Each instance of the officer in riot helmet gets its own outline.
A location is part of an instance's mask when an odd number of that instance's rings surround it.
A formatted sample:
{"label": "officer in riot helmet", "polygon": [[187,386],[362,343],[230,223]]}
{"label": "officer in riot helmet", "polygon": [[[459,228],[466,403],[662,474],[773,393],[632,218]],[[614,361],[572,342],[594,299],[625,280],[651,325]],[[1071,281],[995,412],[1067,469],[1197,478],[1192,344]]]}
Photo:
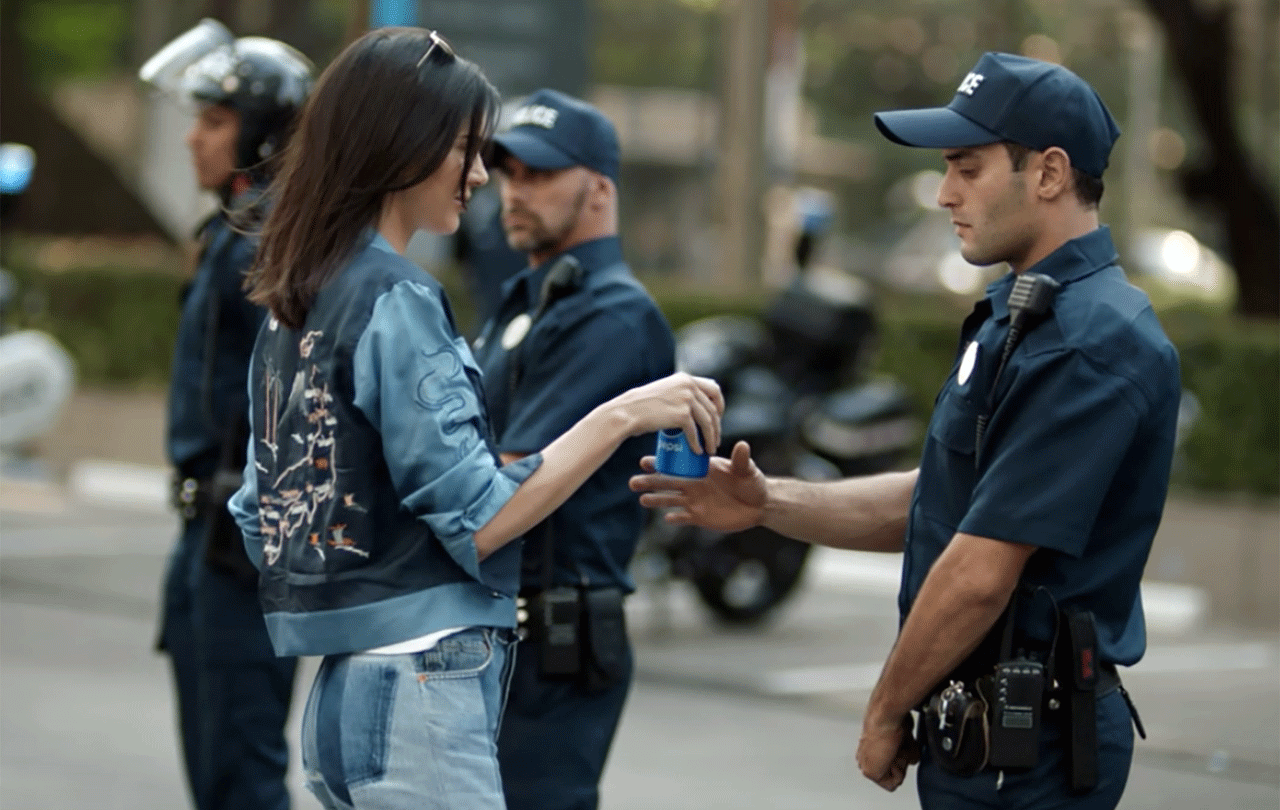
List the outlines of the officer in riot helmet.
{"label": "officer in riot helmet", "polygon": [[160,648],[169,654],[173,670],[184,764],[196,809],[234,808],[282,810],[290,805],[285,779],[289,758],[284,734],[297,660],[274,656],[257,597],[257,575],[245,552],[241,535],[224,504],[240,483],[248,435],[246,382],[250,355],[265,311],[247,300],[243,286],[255,254],[254,231],[268,201],[263,193],[311,85],[312,65],[302,54],[280,41],[257,37],[234,38],[220,23],[206,19],[159,51],[139,70],[142,80],[194,110],[196,117],[186,139],[199,188],[217,195],[220,208],[197,229],[199,252],[195,274],[184,294],[174,353],[168,410],[167,451],[175,470],[173,499],[183,521],[164,582]]}

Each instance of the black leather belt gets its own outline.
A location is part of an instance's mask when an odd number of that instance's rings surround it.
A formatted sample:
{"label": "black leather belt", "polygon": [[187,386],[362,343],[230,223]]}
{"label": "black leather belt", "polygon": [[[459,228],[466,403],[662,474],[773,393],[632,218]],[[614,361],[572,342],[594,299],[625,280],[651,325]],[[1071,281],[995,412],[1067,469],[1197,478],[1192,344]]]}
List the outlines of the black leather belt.
{"label": "black leather belt", "polygon": [[1114,691],[1120,687],[1121,683],[1116,666],[1113,664],[1104,662],[1098,668],[1098,682],[1095,689],[1097,697],[1100,698]]}

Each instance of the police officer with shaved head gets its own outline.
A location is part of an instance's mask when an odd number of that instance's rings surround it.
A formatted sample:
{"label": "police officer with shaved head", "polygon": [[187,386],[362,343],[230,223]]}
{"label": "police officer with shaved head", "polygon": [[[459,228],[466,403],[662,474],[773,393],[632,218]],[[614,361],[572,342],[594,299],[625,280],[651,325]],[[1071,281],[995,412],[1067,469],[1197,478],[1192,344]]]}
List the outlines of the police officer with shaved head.
{"label": "police officer with shaved head", "polygon": [[864,775],[889,791],[897,788],[916,762],[919,799],[925,808],[1114,808],[1125,790],[1139,720],[1117,671],[1141,659],[1146,641],[1139,584],[1166,499],[1180,391],[1178,359],[1145,294],[1127,282],[1109,231],[1097,218],[1104,173],[1119,128],[1093,88],[1065,67],[1015,55],[989,52],[967,73],[947,107],[878,113],[875,124],[894,143],[939,150],[946,167],[937,202],[951,214],[964,259],[979,266],[1007,263],[1010,272],[991,284],[962,326],[956,361],[935,405],[918,470],[826,483],[766,478],[742,442],[700,482],[643,474],[632,481],[647,506],[674,508],[669,520],[731,531],[759,523],[798,539],[843,548],[905,552],[900,594],[901,629],[867,707],[856,759]]}
{"label": "police officer with shaved head", "polygon": [[[619,393],[674,371],[674,340],[664,316],[624,262],[618,232],[619,144],[613,124],[594,106],[554,90],[538,90],[513,112],[509,126],[495,137],[493,163],[501,197],[502,223],[510,247],[526,255],[529,266],[502,285],[502,302],[477,339],[475,354],[485,374],[485,390],[499,450],[505,462],[537,451],[594,408]],[[629,440],[559,509],[524,538],[522,634],[499,738],[499,755],[506,798],[510,810],[590,810],[598,805],[598,784],[632,679],[633,663],[623,615],[623,597],[635,588],[627,570],[643,524],[643,512],[626,482],[655,440],[651,436]]]}

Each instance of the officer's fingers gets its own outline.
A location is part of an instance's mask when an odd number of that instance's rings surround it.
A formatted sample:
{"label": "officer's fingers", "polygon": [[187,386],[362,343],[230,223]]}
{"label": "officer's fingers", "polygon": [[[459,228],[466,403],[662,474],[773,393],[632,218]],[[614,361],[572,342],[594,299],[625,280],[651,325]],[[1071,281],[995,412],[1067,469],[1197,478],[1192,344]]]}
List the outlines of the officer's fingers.
{"label": "officer's fingers", "polygon": [[750,446],[748,442],[741,440],[734,445],[731,454],[731,462],[730,473],[736,476],[748,476],[751,472],[751,463]]}
{"label": "officer's fingers", "polygon": [[905,772],[895,766],[890,768],[888,773],[876,781],[880,787],[889,792],[895,791],[903,782],[905,778]]}
{"label": "officer's fingers", "polygon": [[913,739],[911,739],[904,747],[902,754],[906,766],[915,765],[919,763],[921,754],[919,743]]}
{"label": "officer's fingers", "polygon": [[691,513],[684,509],[676,508],[665,511],[663,518],[667,524],[680,526],[694,524],[694,519]]}
{"label": "officer's fingers", "polygon": [[[652,473],[634,475],[629,480],[629,486],[633,491],[645,493],[653,493],[664,492],[670,494],[679,494],[686,479],[650,472]],[[652,468],[652,463],[648,466]]]}
{"label": "officer's fingers", "polygon": [[684,495],[676,492],[663,491],[661,492],[647,492],[641,495],[639,499],[642,506],[653,509],[660,509],[685,506],[686,500]]}
{"label": "officer's fingers", "polygon": [[[639,463],[642,470],[653,474],[656,470],[656,462],[655,457],[651,455],[643,456]],[[633,483],[639,476],[632,479]],[[632,489],[636,489],[633,485]]]}

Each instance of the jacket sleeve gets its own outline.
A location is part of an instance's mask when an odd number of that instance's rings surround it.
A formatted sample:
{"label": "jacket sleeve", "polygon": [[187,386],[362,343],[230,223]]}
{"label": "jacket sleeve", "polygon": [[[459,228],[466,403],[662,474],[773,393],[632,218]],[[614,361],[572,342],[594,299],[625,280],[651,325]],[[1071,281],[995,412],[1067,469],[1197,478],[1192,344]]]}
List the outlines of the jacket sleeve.
{"label": "jacket sleeve", "polygon": [[453,559],[473,578],[482,580],[473,534],[500,510],[519,486],[542,463],[540,454],[501,468],[486,438],[488,427],[480,402],[480,373],[465,341],[452,330],[439,295],[429,286],[403,280],[379,297],[353,355],[354,403],[382,436],[382,451],[401,505],[429,526]]}
{"label": "jacket sleeve", "polygon": [[258,510],[257,505],[258,497],[253,439],[251,435],[247,443],[246,460],[241,487],[228,500],[227,506],[241,531],[245,547],[249,560],[261,571],[263,544],[261,535]]}

